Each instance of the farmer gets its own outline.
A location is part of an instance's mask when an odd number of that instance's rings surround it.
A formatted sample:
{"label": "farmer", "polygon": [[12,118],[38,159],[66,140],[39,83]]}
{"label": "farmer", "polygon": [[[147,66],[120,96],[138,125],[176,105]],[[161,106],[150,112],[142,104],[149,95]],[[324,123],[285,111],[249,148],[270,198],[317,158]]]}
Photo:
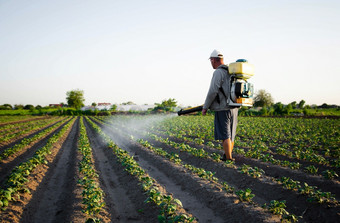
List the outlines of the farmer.
{"label": "farmer", "polygon": [[215,140],[222,140],[222,144],[224,151],[223,157],[221,159],[222,161],[231,160],[236,160],[232,158],[232,153],[234,145],[237,123],[238,111],[238,107],[231,107],[227,105],[227,98],[230,93],[230,76],[228,70],[228,66],[224,65],[223,55],[219,50],[214,50],[211,54],[209,58],[212,66],[215,70],[213,74],[209,90],[202,110],[202,114],[206,115],[208,109],[215,111],[214,126],[214,132]]}

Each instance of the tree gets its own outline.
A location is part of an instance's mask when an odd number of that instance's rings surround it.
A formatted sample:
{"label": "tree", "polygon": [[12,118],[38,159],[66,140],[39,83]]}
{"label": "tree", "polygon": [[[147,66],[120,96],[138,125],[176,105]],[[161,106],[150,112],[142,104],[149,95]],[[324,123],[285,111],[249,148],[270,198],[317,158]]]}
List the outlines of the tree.
{"label": "tree", "polygon": [[305,104],[305,101],[303,100],[301,100],[298,105],[298,106],[301,110],[304,106]]}
{"label": "tree", "polygon": [[12,108],[13,110],[12,105],[8,104],[4,104],[0,106],[0,110],[12,110]]}
{"label": "tree", "polygon": [[92,104],[93,107],[96,107],[97,105],[94,101]]}
{"label": "tree", "polygon": [[21,104],[16,104],[15,106],[14,104],[14,109],[17,110],[23,109],[25,107]]}
{"label": "tree", "polygon": [[28,105],[25,105],[23,109],[28,110],[30,110],[34,109],[34,106],[30,104],[26,104]]}
{"label": "tree", "polygon": [[116,111],[117,107],[116,103],[115,105],[114,103],[111,108],[111,111]]}
{"label": "tree", "polygon": [[79,109],[84,106],[84,100],[85,102],[84,95],[84,91],[78,89],[76,90],[69,91],[65,94],[67,94],[66,100],[69,107],[73,107],[77,109]]}
{"label": "tree", "polygon": [[292,107],[292,109],[295,109],[296,107],[297,102],[295,101],[291,102],[290,104]]}
{"label": "tree", "polygon": [[293,105],[295,105],[291,103],[287,105],[284,109],[284,114],[285,114],[289,115],[293,110],[294,108]]}
{"label": "tree", "polygon": [[257,93],[254,98],[254,106],[257,107],[263,107],[265,106],[270,107],[274,102],[274,101],[270,93],[267,93],[265,90],[261,89],[260,89]]}
{"label": "tree", "polygon": [[129,102],[122,103],[122,105],[135,105],[135,103],[131,101],[127,101]]}
{"label": "tree", "polygon": [[284,111],[284,107],[282,103],[280,102],[279,102],[275,104],[274,107],[274,114],[279,115],[283,115]]}
{"label": "tree", "polygon": [[173,108],[177,107],[177,103],[175,99],[171,99],[171,98],[167,100],[163,100],[161,104],[157,103],[155,103],[156,107],[152,110],[158,110],[173,111]]}
{"label": "tree", "polygon": [[4,104],[3,106],[8,108],[9,109],[13,109],[12,105],[8,104]]}

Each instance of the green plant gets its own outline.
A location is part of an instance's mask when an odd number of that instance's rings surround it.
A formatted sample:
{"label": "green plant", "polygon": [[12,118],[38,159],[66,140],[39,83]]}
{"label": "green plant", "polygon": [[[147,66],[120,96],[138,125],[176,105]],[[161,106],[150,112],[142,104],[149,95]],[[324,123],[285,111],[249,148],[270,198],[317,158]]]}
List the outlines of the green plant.
{"label": "green plant", "polygon": [[286,201],[284,200],[282,201],[272,200],[268,206],[266,203],[263,206],[263,208],[265,208],[269,210],[273,214],[281,216],[281,221],[284,222],[296,222],[298,221],[298,217],[292,214],[291,216],[288,211],[284,208],[286,208]]}
{"label": "green plant", "polygon": [[319,190],[316,190],[312,192],[307,200],[307,201],[311,202],[324,203],[332,203],[336,202],[335,196],[329,192],[323,192]]}
{"label": "green plant", "polygon": [[300,194],[308,195],[313,193],[316,188],[317,187],[310,186],[306,183],[304,183],[304,186],[299,188],[298,191]]}
{"label": "green plant", "polygon": [[262,206],[267,209],[272,213],[276,215],[285,215],[290,214],[285,210],[286,206],[286,202],[284,199],[283,201],[272,200],[269,205],[265,204]]}
{"label": "green plant", "polygon": [[326,170],[322,172],[322,175],[327,179],[335,179],[333,178],[338,177],[338,175],[335,171],[331,170]]}
{"label": "green plant", "polygon": [[234,187],[230,186],[225,182],[223,182],[222,185],[223,185],[223,189],[228,193],[233,193],[234,191]]}
{"label": "green plant", "polygon": [[221,162],[221,158],[220,160],[221,156],[217,153],[213,153],[210,155],[212,159],[216,162]]}
{"label": "green plant", "polygon": [[261,169],[257,167],[255,167],[253,168],[248,165],[244,164],[243,163],[242,167],[239,168],[239,171],[244,174],[246,174],[253,177],[253,178],[257,178],[262,176],[263,173],[264,175],[264,171]]}
{"label": "green plant", "polygon": [[214,143],[213,143],[210,141],[209,141],[205,144],[209,147],[215,148],[213,147],[215,147]]}
{"label": "green plant", "polygon": [[291,179],[288,177],[281,177],[281,178],[277,180],[282,183],[284,187],[285,188],[291,190],[296,190],[300,188],[301,186],[300,187],[300,183],[299,181],[295,181]]}
{"label": "green plant", "polygon": [[253,201],[251,200],[256,196],[250,192],[252,192],[251,189],[247,188],[246,190],[242,190],[236,191],[236,193],[241,201],[249,202]]}
{"label": "green plant", "polygon": [[318,172],[318,167],[317,169],[314,165],[310,165],[310,166],[305,167],[305,172],[313,174],[317,174]]}
{"label": "green plant", "polygon": [[204,144],[204,139],[199,138],[195,138],[194,141],[195,144],[202,145]]}

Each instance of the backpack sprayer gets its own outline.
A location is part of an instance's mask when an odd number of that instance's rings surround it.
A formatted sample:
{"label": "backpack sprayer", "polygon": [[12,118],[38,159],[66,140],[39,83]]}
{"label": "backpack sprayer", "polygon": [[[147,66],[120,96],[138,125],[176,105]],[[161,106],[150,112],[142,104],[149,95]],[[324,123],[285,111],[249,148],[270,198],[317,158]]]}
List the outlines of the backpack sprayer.
{"label": "backpack sprayer", "polygon": [[[248,61],[244,59],[240,59],[235,62],[230,63],[228,67],[230,76],[230,90],[229,94],[225,94],[228,96],[227,101],[228,106],[238,107],[244,106],[251,107],[253,104],[253,84],[246,81],[254,75],[254,66],[248,63]],[[178,116],[191,113],[203,110],[203,105],[186,109],[182,109],[178,112]]]}

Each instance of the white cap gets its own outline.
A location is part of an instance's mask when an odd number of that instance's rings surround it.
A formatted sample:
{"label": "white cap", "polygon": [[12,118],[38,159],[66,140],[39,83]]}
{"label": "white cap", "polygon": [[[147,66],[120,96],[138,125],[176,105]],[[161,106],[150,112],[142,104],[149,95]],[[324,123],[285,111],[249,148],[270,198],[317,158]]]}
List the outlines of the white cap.
{"label": "white cap", "polygon": [[212,58],[223,58],[223,54],[218,50],[215,49],[211,54],[209,59]]}

